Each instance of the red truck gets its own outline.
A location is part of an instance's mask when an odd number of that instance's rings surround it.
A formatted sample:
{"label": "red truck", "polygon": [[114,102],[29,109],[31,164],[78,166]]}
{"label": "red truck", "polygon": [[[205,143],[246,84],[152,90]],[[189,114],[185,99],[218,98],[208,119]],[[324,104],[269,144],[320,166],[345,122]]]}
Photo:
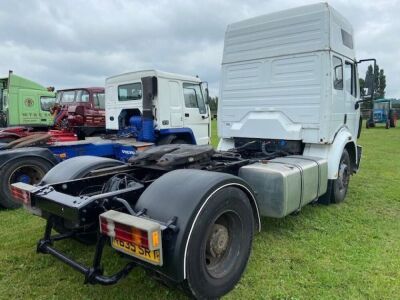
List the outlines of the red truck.
{"label": "red truck", "polygon": [[57,91],[56,103],[51,111],[55,117],[55,127],[58,129],[73,129],[73,131],[77,133],[78,138],[82,139],[86,136],[105,131],[105,99],[104,88],[100,87],[91,87],[89,88],[84,88],[66,89]]}
{"label": "red truck", "polygon": [[[54,125],[50,127],[57,130],[49,130],[47,133],[51,135],[51,141],[72,141],[77,139],[84,139],[85,136],[89,136],[95,133],[100,133],[105,131],[105,101],[104,88],[100,87],[91,87],[89,88],[79,88],[58,90],[55,103],[49,105],[48,109],[54,117]],[[6,143],[20,138],[29,136],[33,134],[37,134],[39,128],[19,126],[20,127],[11,127],[0,129],[0,142]],[[42,126],[39,131],[44,133]]]}

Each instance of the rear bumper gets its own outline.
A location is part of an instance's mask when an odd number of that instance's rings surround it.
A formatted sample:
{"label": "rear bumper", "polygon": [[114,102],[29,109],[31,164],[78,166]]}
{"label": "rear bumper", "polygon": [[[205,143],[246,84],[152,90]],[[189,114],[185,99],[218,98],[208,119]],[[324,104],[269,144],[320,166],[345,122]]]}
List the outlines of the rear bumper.
{"label": "rear bumper", "polygon": [[56,241],[58,241],[69,238],[74,237],[74,233],[69,231],[69,233],[51,236],[51,232],[53,225],[52,218],[49,218],[47,222],[44,238],[40,240],[37,245],[37,253],[49,254],[81,273],[86,277],[84,283],[89,284],[94,284],[109,285],[116,284],[121,279],[128,275],[132,269],[136,266],[135,262],[127,263],[123,268],[113,275],[107,276],[103,275],[103,270],[101,267],[101,262],[103,249],[108,239],[107,237],[100,235],[97,240],[95,253],[92,266],[86,266],[80,263],[56,249],[53,245]]}

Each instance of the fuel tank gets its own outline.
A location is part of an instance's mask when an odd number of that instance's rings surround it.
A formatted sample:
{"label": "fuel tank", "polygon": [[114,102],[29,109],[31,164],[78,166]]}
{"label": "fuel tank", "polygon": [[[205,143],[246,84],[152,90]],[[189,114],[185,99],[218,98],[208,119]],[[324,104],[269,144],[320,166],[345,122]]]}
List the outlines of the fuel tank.
{"label": "fuel tank", "polygon": [[239,171],[239,176],[243,179],[251,186],[255,193],[257,202],[261,215],[271,217],[280,218],[299,210],[305,205],[315,200],[326,192],[327,188],[327,161],[321,158],[304,156],[288,156],[260,162],[241,167]]}

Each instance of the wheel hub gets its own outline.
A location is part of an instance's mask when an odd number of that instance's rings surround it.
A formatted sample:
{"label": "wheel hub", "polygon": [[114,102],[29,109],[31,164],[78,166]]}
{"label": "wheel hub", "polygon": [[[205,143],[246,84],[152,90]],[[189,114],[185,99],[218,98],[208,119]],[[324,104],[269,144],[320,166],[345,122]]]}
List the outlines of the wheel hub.
{"label": "wheel hub", "polygon": [[208,241],[207,246],[207,251],[213,258],[217,258],[224,254],[227,248],[229,239],[229,234],[228,230],[225,226],[218,224],[214,224],[212,230],[212,232]]}

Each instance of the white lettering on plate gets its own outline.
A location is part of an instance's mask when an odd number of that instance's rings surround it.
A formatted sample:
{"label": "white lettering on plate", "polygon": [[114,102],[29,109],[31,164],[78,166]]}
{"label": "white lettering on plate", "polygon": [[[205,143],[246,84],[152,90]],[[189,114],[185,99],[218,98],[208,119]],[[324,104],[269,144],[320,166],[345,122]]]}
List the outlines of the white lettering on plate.
{"label": "white lettering on plate", "polygon": [[135,154],[135,151],[126,150],[122,150],[120,151],[124,154],[133,154],[131,155]]}

